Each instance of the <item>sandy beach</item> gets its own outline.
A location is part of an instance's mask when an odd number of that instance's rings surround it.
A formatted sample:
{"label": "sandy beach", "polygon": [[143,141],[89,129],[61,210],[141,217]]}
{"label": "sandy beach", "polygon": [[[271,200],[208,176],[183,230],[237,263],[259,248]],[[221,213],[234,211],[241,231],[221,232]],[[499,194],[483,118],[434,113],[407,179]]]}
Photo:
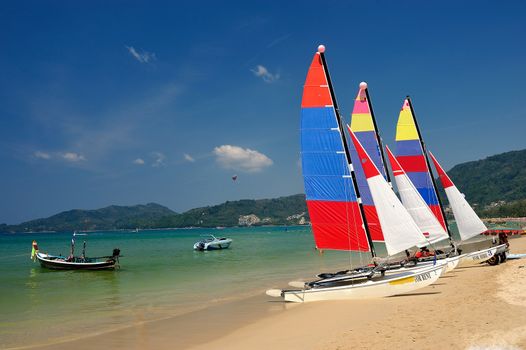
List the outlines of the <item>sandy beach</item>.
{"label": "sandy beach", "polygon": [[[440,278],[438,282],[414,293],[387,298],[362,301],[346,301],[291,304],[271,299],[263,294],[236,302],[221,303],[197,312],[152,322],[143,322],[139,314],[133,326],[57,344],[37,347],[43,349],[88,349],[98,347],[121,349],[294,349],[388,349],[412,348],[427,349],[526,349],[526,259],[509,261],[497,266],[482,265],[457,269]],[[510,240],[512,253],[526,253],[526,237]]]}

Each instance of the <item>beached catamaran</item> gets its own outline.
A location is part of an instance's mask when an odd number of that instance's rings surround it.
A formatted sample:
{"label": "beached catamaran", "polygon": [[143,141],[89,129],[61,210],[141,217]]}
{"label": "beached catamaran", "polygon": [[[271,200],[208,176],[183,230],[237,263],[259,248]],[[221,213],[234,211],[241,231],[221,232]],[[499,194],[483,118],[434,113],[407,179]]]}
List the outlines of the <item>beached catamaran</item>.
{"label": "beached catamaran", "polygon": [[[367,83],[362,82],[359,87],[359,91],[355,100],[352,114],[350,127],[384,178],[390,183],[391,179],[386,167],[386,158],[383,151],[382,142],[377,125],[372,106]],[[430,245],[450,237],[439,223],[405,173],[397,162],[393,162],[394,157],[390,153],[389,159],[403,204],[423,234],[427,239],[426,245]],[[359,191],[361,196],[365,214],[373,242],[383,241],[382,230],[366,179],[360,162],[353,162]],[[451,256],[453,254],[440,254],[438,259],[448,259],[448,271],[454,269],[458,263],[458,258]],[[351,144],[350,151],[352,159],[359,159],[355,147]],[[387,149],[388,154],[391,151]]]}
{"label": "beached catamaran", "polygon": [[[302,167],[307,204],[311,220],[313,233],[317,248],[361,252],[370,252],[374,259],[376,256],[360,195],[345,134],[324,56],[324,47],[320,46],[313,59],[307,75],[302,99],[301,138]],[[354,276],[347,276],[343,280],[316,281],[304,284],[303,288],[286,290],[267,290],[268,295],[283,298],[287,301],[304,302],[323,300],[348,299],[380,297],[409,292],[429,285],[439,278],[444,269],[444,265],[438,264],[419,269],[409,269],[386,275],[377,273],[374,269],[355,270]],[[382,230],[388,256],[392,256],[417,245],[422,244],[425,239],[416,225],[354,134],[350,132],[368,184]]]}
{"label": "beached catamaran", "polygon": [[[395,139],[397,152],[396,157],[397,164],[400,169],[404,171],[442,227],[448,234],[452,243],[454,242],[452,237],[438,192],[427,156],[427,152],[414,111],[411,100],[408,95],[403,104],[398,120]],[[490,248],[481,250],[460,256],[459,265],[484,262],[493,256],[496,251],[495,246]],[[480,234],[487,230],[485,226],[473,211],[473,214],[480,223],[471,226],[461,237],[461,242]],[[460,213],[458,207],[457,210],[453,209],[455,218],[459,227],[464,224],[458,222],[459,219],[462,223],[465,220],[466,216]],[[410,203],[404,200],[402,196],[406,208],[412,207]],[[399,187],[398,181],[404,178],[395,176]],[[472,211],[471,207],[465,201],[466,206]],[[454,201],[457,198],[452,197]],[[435,165],[439,164],[435,161]],[[498,249],[502,250],[502,246]]]}
{"label": "beached catamaran", "polygon": [[[488,229],[466,200],[464,196],[454,184],[431,152],[428,152],[435,166],[449,202],[458,227],[459,234],[463,242],[482,233]],[[492,258],[495,254],[504,253],[507,248],[506,243],[496,246],[466,254],[460,260],[460,265],[471,265],[486,261]]]}

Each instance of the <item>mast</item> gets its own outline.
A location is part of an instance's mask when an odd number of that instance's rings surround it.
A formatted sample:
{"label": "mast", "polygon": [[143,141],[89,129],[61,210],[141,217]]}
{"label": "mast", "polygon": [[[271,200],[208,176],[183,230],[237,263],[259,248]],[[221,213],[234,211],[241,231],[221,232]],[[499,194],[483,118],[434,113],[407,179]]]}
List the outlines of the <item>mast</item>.
{"label": "mast", "polygon": [[327,79],[329,89],[337,119],[339,130],[342,137],[347,162],[349,166],[352,180],[356,192],[358,204],[360,212],[364,225],[364,229],[367,237],[371,252],[373,258],[376,257],[376,253],[374,247],[369,230],[362,202],[359,191],[358,186],[351,159],[346,137],[345,135],[340,113],[337,103],[330,76],[326,62],[324,54],[325,48],[322,44],[317,48],[322,61],[323,68]]}
{"label": "mast", "polygon": [[435,194],[437,198],[440,209],[445,223],[447,232],[451,241],[453,239],[443,207],[443,205],[438,192],[436,182],[434,178],[433,173],[431,170],[430,164],[428,159],[427,152],[419,127],[412,103],[409,95],[407,95],[406,98],[408,102],[413,118],[419,139],[424,155],[425,162],[430,176]]}
{"label": "mast", "polygon": [[391,181],[389,173],[387,169],[385,155],[382,143],[382,140],[380,136],[375,117],[372,105],[368,91],[368,86],[366,86],[365,91],[366,96],[368,105],[372,119],[375,132],[380,150],[380,153],[387,182],[391,185]]}

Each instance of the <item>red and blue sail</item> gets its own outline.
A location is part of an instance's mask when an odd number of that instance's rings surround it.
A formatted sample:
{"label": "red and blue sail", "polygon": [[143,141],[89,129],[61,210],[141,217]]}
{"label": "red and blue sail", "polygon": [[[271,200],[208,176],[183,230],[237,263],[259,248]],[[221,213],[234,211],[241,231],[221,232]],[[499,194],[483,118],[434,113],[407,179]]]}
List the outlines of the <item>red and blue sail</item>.
{"label": "red and blue sail", "polygon": [[349,250],[354,251],[370,251],[364,225],[351,175],[337,114],[335,110],[330,88],[322,57],[323,52],[317,52],[314,56],[308,72],[304,87],[301,108],[301,151],[302,167],[307,205],[311,221],[316,247],[320,249]]}
{"label": "red and blue sail", "polygon": [[396,158],[410,179],[411,181],[444,229],[447,230],[446,222],[444,218],[432,177],[426,157],[422,145],[421,137],[413,113],[408,97],[404,102],[400,112],[396,130]]}
{"label": "red and blue sail", "polygon": [[[354,103],[354,107],[352,112],[350,128],[357,138],[383,177],[386,178],[385,168],[377,135],[376,125],[373,118],[370,102],[367,92],[367,84],[362,82],[358,93]],[[363,207],[371,238],[374,241],[384,241],[382,230],[375,205],[360,161],[353,161],[358,190],[361,198]],[[356,160],[360,159],[354,144],[350,142],[350,147],[351,159]]]}

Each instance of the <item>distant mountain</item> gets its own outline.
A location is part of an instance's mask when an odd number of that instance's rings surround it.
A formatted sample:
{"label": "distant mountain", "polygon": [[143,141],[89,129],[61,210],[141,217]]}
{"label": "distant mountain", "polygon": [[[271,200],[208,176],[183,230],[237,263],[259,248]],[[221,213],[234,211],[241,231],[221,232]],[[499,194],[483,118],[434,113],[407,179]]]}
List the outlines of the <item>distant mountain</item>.
{"label": "distant mountain", "polygon": [[491,156],[481,160],[468,162],[457,165],[447,172],[452,180],[470,203],[477,204],[481,207],[500,201],[511,202],[526,199],[526,150],[508,152]]}
{"label": "distant mountain", "polygon": [[[193,209],[181,214],[155,203],[132,206],[112,206],[95,210],[70,210],[47,218],[34,220],[17,225],[0,224],[0,232],[57,231],[127,229],[142,228],[158,228],[205,227],[272,224],[276,225],[299,224],[307,223],[309,219],[304,194],[289,196],[272,199],[228,201],[222,204]],[[468,162],[456,165],[448,173],[459,189],[474,206],[479,214],[486,217],[526,216],[526,149],[494,155],[481,160]],[[445,197],[442,189],[441,196]]]}
{"label": "distant mountain", "polygon": [[308,218],[304,194],[272,199],[230,201],[214,206],[192,209],[182,214],[177,213],[159,204],[151,203],[145,205],[125,206],[111,206],[94,210],[70,210],[45,218],[33,220],[16,225],[0,225],[0,232],[27,232],[50,231],[98,230],[164,228],[205,227],[271,224],[275,225],[304,223]]}
{"label": "distant mountain", "polygon": [[274,225],[293,224],[302,223],[308,219],[304,193],[295,195],[273,199],[248,200],[228,201],[219,205],[203,207],[190,210],[182,214],[169,216],[165,217],[158,222],[158,227],[205,227],[270,224]]}
{"label": "distant mountain", "polygon": [[147,227],[157,222],[163,217],[171,215],[178,215],[174,211],[155,203],[149,203],[145,205],[125,206],[118,206],[114,205],[99,209],[91,210],[84,210],[76,209],[67,211],[45,218],[33,220],[16,225],[0,225],[0,231],[12,231],[16,232],[39,231],[59,231],[92,230],[129,229],[140,227]]}

